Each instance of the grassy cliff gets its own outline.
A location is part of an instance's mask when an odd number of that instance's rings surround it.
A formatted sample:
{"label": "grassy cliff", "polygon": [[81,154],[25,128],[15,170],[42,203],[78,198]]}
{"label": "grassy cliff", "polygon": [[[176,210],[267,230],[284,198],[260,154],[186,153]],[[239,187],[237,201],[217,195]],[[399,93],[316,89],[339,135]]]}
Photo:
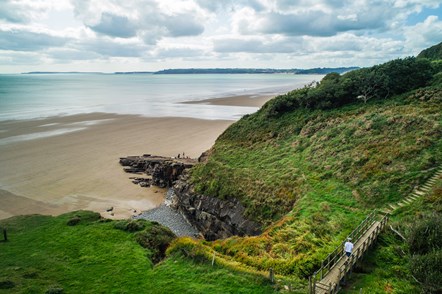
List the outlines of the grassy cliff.
{"label": "grassy cliff", "polygon": [[417,186],[422,184],[442,164],[442,87],[439,63],[425,58],[410,58],[396,60],[370,68],[353,71],[343,75],[329,74],[320,82],[275,98],[262,107],[257,113],[245,117],[233,125],[220,136],[211,150],[209,159],[192,170],[192,178],[198,192],[223,199],[238,198],[245,206],[248,217],[262,223],[266,230],[261,236],[243,238],[235,237],[214,242],[208,245],[221,254],[244,265],[261,270],[272,268],[279,274],[303,279],[312,273],[319,263],[372,209],[385,207],[404,198]]}

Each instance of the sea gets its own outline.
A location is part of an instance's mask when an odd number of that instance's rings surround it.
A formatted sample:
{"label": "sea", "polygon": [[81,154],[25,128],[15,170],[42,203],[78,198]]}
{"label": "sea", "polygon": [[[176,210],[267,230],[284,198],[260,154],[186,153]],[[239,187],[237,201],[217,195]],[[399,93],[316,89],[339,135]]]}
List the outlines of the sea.
{"label": "sea", "polygon": [[320,81],[323,75],[268,74],[181,74],[177,75],[141,74],[55,73],[48,74],[0,74],[0,121],[32,119],[90,113],[106,113],[139,115],[149,117],[186,117],[215,120],[237,120],[243,116],[258,111],[257,107],[228,106],[204,104],[188,104],[184,102],[243,95],[261,96],[266,95],[278,95],[303,86],[313,81]]}

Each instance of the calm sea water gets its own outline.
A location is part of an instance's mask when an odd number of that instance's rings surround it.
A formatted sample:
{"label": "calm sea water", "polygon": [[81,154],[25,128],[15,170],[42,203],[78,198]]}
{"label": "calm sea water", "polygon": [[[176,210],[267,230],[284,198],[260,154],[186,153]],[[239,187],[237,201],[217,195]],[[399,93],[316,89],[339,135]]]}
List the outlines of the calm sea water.
{"label": "calm sea water", "polygon": [[265,95],[269,94],[274,95],[283,93],[302,86],[314,80],[319,81],[322,75],[252,74],[192,75],[164,75],[142,74],[121,75],[103,74],[41,74],[35,75],[23,74],[21,75],[0,75],[0,121],[15,119],[30,119],[54,116],[98,112],[124,114],[135,114],[150,117],[188,117],[204,119],[220,119],[235,120],[246,114],[255,112],[258,108],[250,107],[221,106],[201,104],[182,104],[181,102],[248,94]]}

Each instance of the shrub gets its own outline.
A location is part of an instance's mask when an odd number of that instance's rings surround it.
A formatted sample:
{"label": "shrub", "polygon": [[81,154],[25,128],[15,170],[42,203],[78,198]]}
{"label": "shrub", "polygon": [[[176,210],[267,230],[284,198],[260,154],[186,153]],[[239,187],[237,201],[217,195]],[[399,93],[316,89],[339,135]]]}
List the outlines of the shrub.
{"label": "shrub", "polygon": [[411,254],[426,254],[431,252],[435,249],[442,250],[442,217],[437,215],[429,217],[415,223],[411,230],[408,238],[408,242]]}
{"label": "shrub", "polygon": [[53,286],[51,287],[44,293],[49,294],[60,294],[64,293],[64,289],[60,287],[56,286]]}
{"label": "shrub", "polygon": [[152,262],[157,263],[165,257],[165,253],[167,248],[172,240],[176,238],[175,234],[169,229],[158,224],[153,224],[149,226],[144,230],[136,234],[136,239],[139,244],[143,247],[148,249],[152,251],[152,257],[151,255]]}
{"label": "shrub", "polygon": [[442,291],[442,250],[436,250],[432,252],[424,255],[417,255],[412,257],[410,265],[411,271],[415,278],[421,282],[425,293],[441,293]]}
{"label": "shrub", "polygon": [[11,289],[15,287],[15,283],[9,280],[2,280],[4,281],[0,281],[0,289]]}
{"label": "shrub", "polygon": [[135,232],[143,230],[146,227],[147,223],[145,220],[140,219],[138,220],[124,220],[116,222],[114,226],[117,229],[129,232]]}
{"label": "shrub", "polygon": [[81,218],[77,216],[75,217],[74,217],[68,220],[67,225],[70,226],[74,226],[80,223],[81,219]]}

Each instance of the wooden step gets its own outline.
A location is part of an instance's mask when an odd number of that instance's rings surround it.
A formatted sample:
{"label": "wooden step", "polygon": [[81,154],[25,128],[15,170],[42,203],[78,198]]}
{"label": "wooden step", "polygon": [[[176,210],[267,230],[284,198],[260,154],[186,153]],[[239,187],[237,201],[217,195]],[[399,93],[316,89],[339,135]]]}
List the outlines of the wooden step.
{"label": "wooden step", "polygon": [[415,194],[419,195],[420,196],[426,194],[425,191],[418,190],[414,192],[416,193]]}
{"label": "wooden step", "polygon": [[392,204],[388,204],[388,205],[393,211],[397,209],[397,207],[396,206]]}

